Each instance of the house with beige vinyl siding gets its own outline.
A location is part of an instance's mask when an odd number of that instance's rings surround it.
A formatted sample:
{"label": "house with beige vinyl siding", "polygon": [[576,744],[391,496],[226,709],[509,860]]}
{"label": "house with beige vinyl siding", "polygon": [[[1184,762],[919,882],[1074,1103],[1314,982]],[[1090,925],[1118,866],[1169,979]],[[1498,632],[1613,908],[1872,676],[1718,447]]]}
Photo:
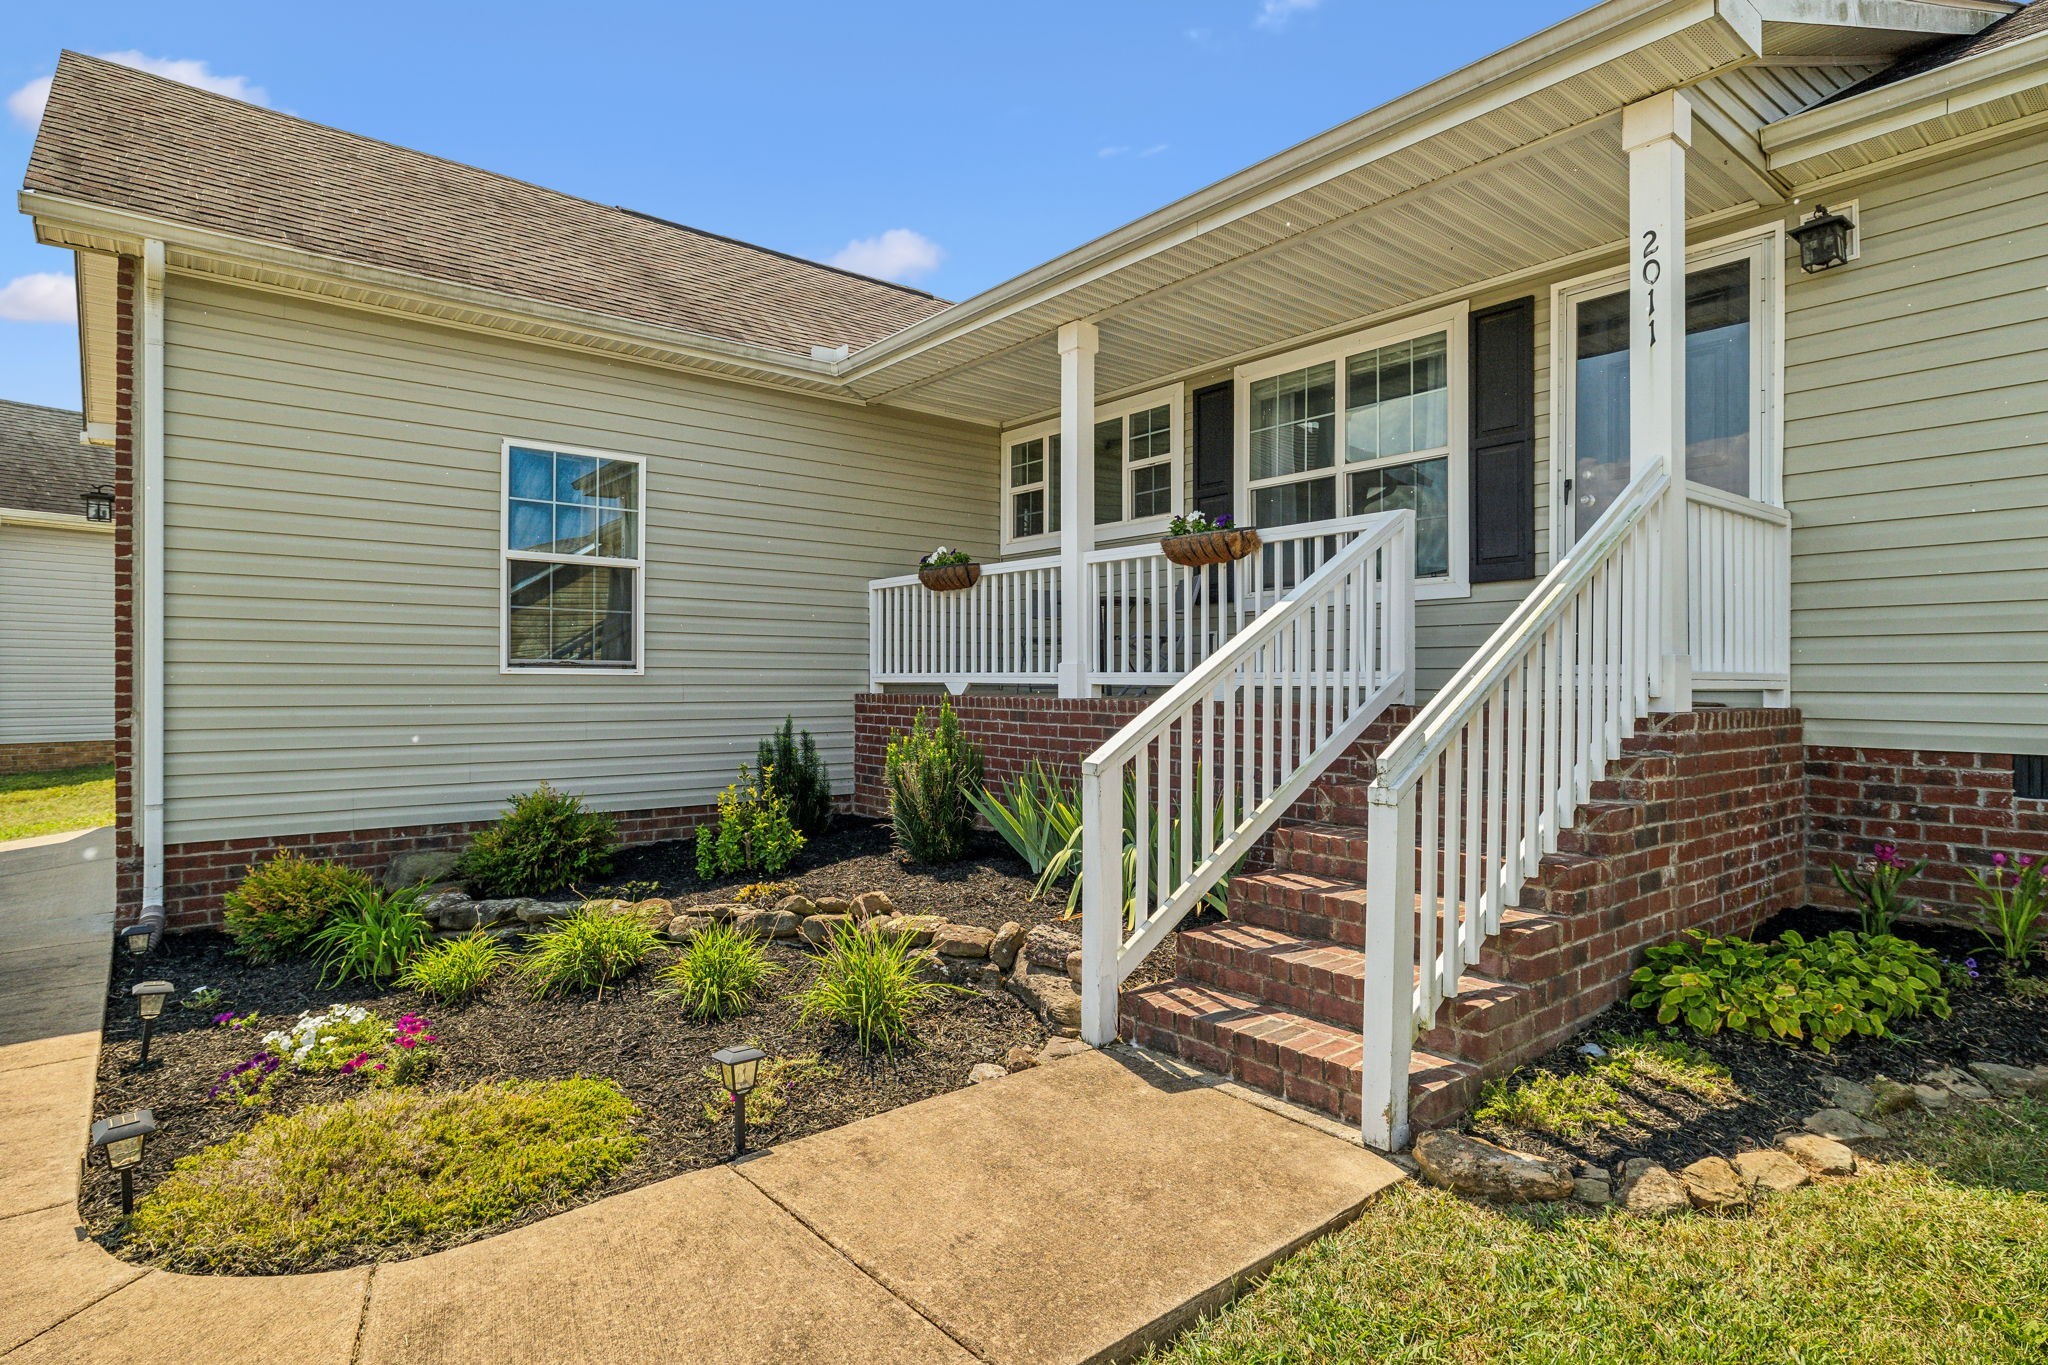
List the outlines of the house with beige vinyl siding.
{"label": "house with beige vinyl siding", "polygon": [[[1482,1078],[1546,1048],[1614,999],[1642,947],[1691,927],[1731,930],[1830,892],[1829,864],[1881,837],[1937,862],[1937,910],[1996,848],[2048,848],[2048,189],[2048,6],[1972,0],[1611,0],[958,304],[64,55],[20,200],[44,243],[80,253],[85,347],[118,359],[88,402],[117,410],[117,540],[133,666],[121,676],[124,905],[192,926],[215,914],[230,850],[293,846],[367,863],[460,841],[508,795],[544,779],[582,792],[644,840],[687,831],[758,736],[786,713],[816,733],[854,808],[876,813],[887,736],[945,693],[1004,770],[1024,754],[1063,764],[1093,812],[1140,808],[1128,909],[1084,914],[1083,1036],[1134,1038],[1352,1119],[1377,1143],[1455,1111]],[[942,592],[913,572],[934,544],[973,552],[972,585]],[[1181,977],[1122,991],[1126,972],[1174,933]],[[1120,856],[1114,814],[1090,822],[1091,889]],[[1181,916],[1228,875],[1231,923],[1191,930]],[[1176,517],[1232,517],[1235,535],[1175,542]]]}
{"label": "house with beige vinyl siding", "polygon": [[114,738],[114,554],[108,499],[113,471],[113,450],[85,443],[80,412],[0,400],[0,774],[59,769],[109,762]]}

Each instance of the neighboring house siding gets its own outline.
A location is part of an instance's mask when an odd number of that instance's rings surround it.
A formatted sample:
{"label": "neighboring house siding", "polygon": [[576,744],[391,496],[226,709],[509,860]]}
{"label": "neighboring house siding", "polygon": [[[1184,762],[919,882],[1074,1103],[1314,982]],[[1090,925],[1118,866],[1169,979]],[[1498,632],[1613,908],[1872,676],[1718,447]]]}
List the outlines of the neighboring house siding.
{"label": "neighboring house siding", "polygon": [[0,746],[108,742],[113,736],[113,536],[99,531],[61,529],[6,522],[0,514]]}
{"label": "neighboring house siding", "polygon": [[[785,712],[816,732],[840,788],[851,787],[852,696],[867,683],[867,579],[905,571],[935,542],[991,550],[987,511],[996,497],[987,430],[678,374],[174,276],[166,311],[168,842],[488,818],[508,796],[545,779],[612,809],[670,808],[708,803]],[[502,676],[499,670],[500,441],[509,436],[648,456],[646,676]]]}
{"label": "neighboring house siding", "polygon": [[2038,134],[1856,189],[1863,229],[1860,260],[1813,277],[1794,276],[1787,300],[1787,495],[1793,515],[1793,694],[1813,745],[2048,753],[2048,359],[2048,136]]}

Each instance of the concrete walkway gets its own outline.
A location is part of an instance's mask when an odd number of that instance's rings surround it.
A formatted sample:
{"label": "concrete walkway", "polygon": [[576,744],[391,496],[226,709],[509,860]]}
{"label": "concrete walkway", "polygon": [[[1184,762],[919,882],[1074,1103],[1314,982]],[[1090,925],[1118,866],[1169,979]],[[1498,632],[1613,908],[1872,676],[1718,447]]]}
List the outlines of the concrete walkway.
{"label": "concrete walkway", "polygon": [[634,1358],[746,1362],[1073,1362],[1126,1357],[1227,1296],[1287,1252],[1347,1220],[1401,1173],[1360,1147],[1249,1103],[1191,1073],[1132,1050],[1092,1053],[911,1105],[718,1168],[676,1177],[460,1248],[374,1267],[293,1277],[192,1277],[127,1264],[87,1240],[74,1215],[79,1159],[89,1121],[111,934],[111,838],[105,832],[0,854],[0,1351],[10,1363],[164,1359],[183,1365],[382,1365],[386,1362],[611,1362]]}

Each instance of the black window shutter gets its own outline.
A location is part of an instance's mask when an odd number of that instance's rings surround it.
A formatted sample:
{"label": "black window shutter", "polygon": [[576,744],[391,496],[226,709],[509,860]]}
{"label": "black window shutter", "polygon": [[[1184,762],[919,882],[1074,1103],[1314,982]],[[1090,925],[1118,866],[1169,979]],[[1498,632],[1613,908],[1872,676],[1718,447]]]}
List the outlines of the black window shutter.
{"label": "black window shutter", "polygon": [[1535,577],[1535,527],[1534,296],[1473,312],[1470,319],[1471,382],[1470,463],[1471,512],[1470,578],[1473,583],[1529,579]]}
{"label": "black window shutter", "polygon": [[1193,422],[1193,508],[1214,518],[1234,512],[1235,473],[1234,468],[1234,387],[1228,381],[1197,390],[1192,396]]}

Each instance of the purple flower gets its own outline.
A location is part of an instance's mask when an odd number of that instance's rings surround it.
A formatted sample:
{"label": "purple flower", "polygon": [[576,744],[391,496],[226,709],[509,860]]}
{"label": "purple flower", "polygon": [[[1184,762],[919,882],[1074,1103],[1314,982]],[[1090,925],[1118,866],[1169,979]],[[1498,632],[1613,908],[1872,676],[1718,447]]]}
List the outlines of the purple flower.
{"label": "purple flower", "polygon": [[2008,859],[2004,853],[1995,853],[1992,858],[1992,862],[1996,867],[2003,868],[2007,865]]}
{"label": "purple flower", "polygon": [[232,1011],[227,1011],[214,1016],[212,1022],[217,1026],[233,1022],[236,1017]]}

